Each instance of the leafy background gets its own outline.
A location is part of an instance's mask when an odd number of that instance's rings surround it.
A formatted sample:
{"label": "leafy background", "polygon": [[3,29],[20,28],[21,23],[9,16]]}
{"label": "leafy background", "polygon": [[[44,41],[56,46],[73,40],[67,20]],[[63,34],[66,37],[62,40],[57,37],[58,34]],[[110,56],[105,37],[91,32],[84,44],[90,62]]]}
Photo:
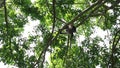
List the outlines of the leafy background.
{"label": "leafy background", "polygon": [[[118,0],[36,0],[33,2],[30,0],[1,0],[0,3],[0,61],[4,62],[6,64],[13,65],[20,68],[94,68],[99,65],[102,68],[120,68],[120,1]],[[73,38],[68,42],[68,38],[69,39],[67,34],[60,34],[61,31],[65,32],[65,27],[70,24],[72,24],[77,28],[77,32],[75,33]],[[29,24],[31,21],[33,25],[37,22],[37,26],[36,24],[33,29],[34,30],[28,29],[32,31],[32,33],[26,33],[27,37],[24,37],[23,35],[25,31],[26,24]],[[105,35],[101,32],[97,32],[98,30],[101,31],[105,32]],[[45,60],[49,58],[48,62]],[[45,57],[45,56],[50,56],[46,58]],[[84,39],[82,40],[79,39]]]}

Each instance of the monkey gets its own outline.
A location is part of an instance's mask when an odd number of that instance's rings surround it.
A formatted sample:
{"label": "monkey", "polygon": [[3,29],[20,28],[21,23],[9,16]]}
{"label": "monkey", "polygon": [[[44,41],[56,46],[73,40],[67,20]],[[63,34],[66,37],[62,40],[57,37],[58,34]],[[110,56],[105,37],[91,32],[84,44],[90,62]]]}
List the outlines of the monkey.
{"label": "monkey", "polygon": [[73,37],[73,33],[76,32],[76,28],[73,24],[69,24],[66,28],[66,33],[72,36],[70,37],[72,38]]}
{"label": "monkey", "polygon": [[67,25],[66,29],[65,29],[67,34],[68,34],[67,47],[67,51],[71,48],[71,44],[73,37],[73,33],[76,32],[76,27],[72,24],[68,24],[70,25]]}
{"label": "monkey", "polygon": [[72,24],[70,24],[65,27],[65,32],[60,31],[60,34],[67,34],[72,36],[73,38],[73,33],[76,32],[76,27]]}

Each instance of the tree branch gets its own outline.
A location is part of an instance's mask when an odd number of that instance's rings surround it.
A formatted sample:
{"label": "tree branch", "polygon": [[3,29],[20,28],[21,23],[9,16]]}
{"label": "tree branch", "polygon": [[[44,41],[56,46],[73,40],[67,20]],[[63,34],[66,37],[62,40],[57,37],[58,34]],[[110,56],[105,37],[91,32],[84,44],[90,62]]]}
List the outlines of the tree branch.
{"label": "tree branch", "polygon": [[55,19],[56,15],[55,8],[55,4],[56,0],[53,0],[53,22],[52,33],[53,34],[55,26],[55,25],[56,19],[55,21],[56,17]]}
{"label": "tree branch", "polygon": [[94,8],[95,9],[91,11],[88,16],[83,19],[76,27],[78,27],[82,24],[90,17],[91,17],[92,14],[98,9],[105,3],[105,1],[101,3],[100,2],[98,6]]}
{"label": "tree branch", "polygon": [[35,65],[38,64],[39,64],[40,59],[43,54],[44,56],[48,48],[57,37],[59,35],[60,31],[56,34],[56,36],[55,37],[51,36],[50,36],[48,40],[49,40],[48,43],[47,42],[45,47],[40,54],[38,59]]}
{"label": "tree branch", "polygon": [[[55,8],[55,4],[56,0],[53,0],[53,7],[52,5],[53,9],[53,23],[52,32],[50,37],[52,37],[55,27],[56,17],[55,19],[56,15]],[[45,55],[47,50],[49,46],[49,44],[46,45],[48,45],[44,50],[41,55],[43,54],[43,59],[41,65],[42,68],[43,68],[43,66],[45,59]],[[40,61],[40,58],[39,59]]]}
{"label": "tree branch", "polygon": [[7,39],[7,43],[9,39],[8,38],[8,30],[9,32],[8,28],[9,30],[9,25],[7,15],[7,11],[6,4],[6,0],[4,0],[4,12],[6,25],[6,33],[7,37],[6,35]]}
{"label": "tree branch", "polygon": [[8,20],[7,15],[7,11],[6,4],[6,0],[4,0],[4,9],[5,17],[6,27],[8,30],[8,21],[7,18]]}
{"label": "tree branch", "polygon": [[76,16],[74,17],[76,18],[74,18],[64,26],[63,26],[62,30],[66,28],[67,26],[68,25],[73,23],[78,20],[78,18],[82,16],[87,12],[96,6],[104,0],[98,0],[97,2],[92,5],[88,8],[86,9],[82,12]]}
{"label": "tree branch", "polygon": [[[111,53],[108,63],[108,68],[111,60],[111,67],[114,68],[114,54],[116,50],[116,47],[120,40],[120,36],[118,35],[120,31],[119,29],[115,34],[115,36],[113,40],[112,47],[112,55]],[[119,36],[117,40],[116,41],[117,36]]]}
{"label": "tree branch", "polygon": [[[66,24],[66,22],[56,16],[57,16],[55,15],[55,18],[61,22]],[[51,14],[54,15],[54,13],[52,13],[52,11],[50,11],[49,4],[48,4],[47,0],[46,0],[46,4]],[[56,14],[56,13],[55,14]]]}

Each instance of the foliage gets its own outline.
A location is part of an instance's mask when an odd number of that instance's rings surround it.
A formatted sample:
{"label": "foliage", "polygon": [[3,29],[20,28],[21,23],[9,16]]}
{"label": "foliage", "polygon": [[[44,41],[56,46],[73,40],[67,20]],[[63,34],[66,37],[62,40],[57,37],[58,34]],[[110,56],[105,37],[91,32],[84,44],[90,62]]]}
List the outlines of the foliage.
{"label": "foliage", "polygon": [[[103,68],[120,68],[120,4],[119,0],[35,0],[35,2],[32,2],[32,0],[3,0],[6,1],[1,3],[3,4],[0,8],[0,61],[4,62],[6,64],[13,65],[20,68],[96,68],[96,66],[99,66]],[[34,27],[34,32],[32,32],[36,35],[30,34],[28,34],[28,37],[23,37],[22,33],[24,32],[25,25],[31,22],[29,18],[34,21],[40,20],[38,25]],[[77,32],[75,33],[73,38],[69,40],[69,35],[65,34],[60,34],[61,31],[65,33],[65,27],[70,24],[72,24],[77,28]],[[100,28],[96,30],[101,30],[107,33],[101,37],[99,35],[95,36],[96,31],[95,30],[96,28]],[[83,35],[85,39],[81,41],[80,39]],[[46,56],[50,58],[46,62]]]}

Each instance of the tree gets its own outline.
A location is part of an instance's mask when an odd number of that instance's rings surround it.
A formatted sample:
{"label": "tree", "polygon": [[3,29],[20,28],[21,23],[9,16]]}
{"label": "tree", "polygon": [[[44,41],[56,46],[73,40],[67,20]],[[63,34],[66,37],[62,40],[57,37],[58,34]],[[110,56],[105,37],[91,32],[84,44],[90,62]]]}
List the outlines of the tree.
{"label": "tree", "polygon": [[[8,64],[16,66],[20,68],[94,68],[98,65],[103,68],[119,68],[120,66],[120,8],[120,4],[119,0],[35,0],[37,1],[33,2],[30,0],[3,0],[3,3],[1,0],[0,5],[0,42],[1,46],[0,51],[0,61],[5,62],[3,63]],[[29,38],[24,38],[22,37],[22,33],[24,30],[24,25],[30,22],[28,19],[29,16],[32,20],[39,20],[40,23],[35,27],[34,26],[34,31],[35,35],[29,34]],[[74,35],[73,39],[67,34],[60,34],[61,32],[65,32],[66,27],[70,24],[72,24],[76,27],[77,31]],[[107,33],[104,38],[98,37],[100,36],[90,37],[95,34],[94,33],[95,28],[99,28]],[[44,60],[47,53],[50,53],[49,62]],[[80,36],[84,36],[84,40],[80,42],[77,42],[78,38],[82,37]],[[27,54],[28,50],[33,52],[35,54],[31,55]],[[40,40],[41,37],[44,40]],[[32,48],[31,45],[35,45]],[[105,42],[110,42],[108,43]]]}

